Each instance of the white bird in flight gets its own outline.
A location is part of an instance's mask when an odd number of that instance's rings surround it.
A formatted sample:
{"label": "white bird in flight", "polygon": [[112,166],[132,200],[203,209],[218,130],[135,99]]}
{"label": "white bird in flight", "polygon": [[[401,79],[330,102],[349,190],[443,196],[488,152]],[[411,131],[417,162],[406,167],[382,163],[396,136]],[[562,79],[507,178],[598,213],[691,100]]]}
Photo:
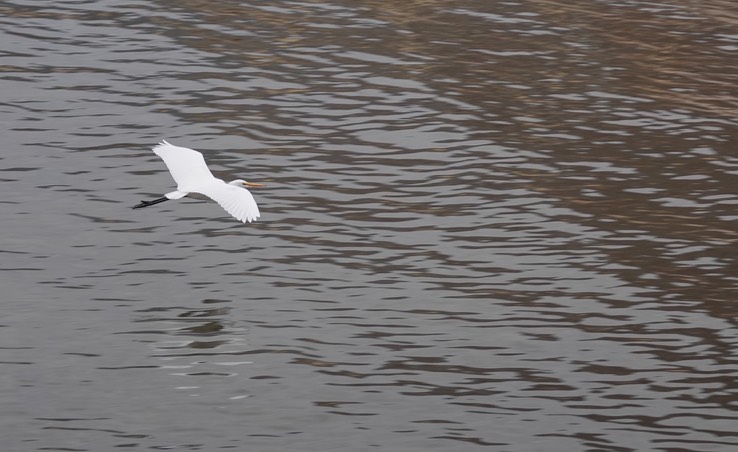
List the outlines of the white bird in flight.
{"label": "white bird in flight", "polygon": [[164,140],[153,148],[153,152],[163,159],[177,185],[177,190],[167,193],[163,197],[150,201],[142,201],[131,208],[135,209],[146,207],[173,199],[179,199],[191,193],[203,194],[217,202],[230,214],[241,222],[251,222],[260,217],[259,209],[251,193],[243,186],[263,186],[263,184],[250,183],[240,179],[226,183],[222,180],[214,177],[207,166],[202,153],[192,149],[175,146]]}

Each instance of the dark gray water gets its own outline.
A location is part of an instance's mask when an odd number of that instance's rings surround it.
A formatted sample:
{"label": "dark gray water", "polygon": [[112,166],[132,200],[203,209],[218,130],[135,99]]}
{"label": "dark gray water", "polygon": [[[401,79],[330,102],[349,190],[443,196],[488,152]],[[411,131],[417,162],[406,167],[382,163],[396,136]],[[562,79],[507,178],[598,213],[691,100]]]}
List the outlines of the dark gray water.
{"label": "dark gray water", "polygon": [[[0,426],[4,451],[228,450],[265,452],[388,451],[732,451],[738,447],[738,269],[736,255],[738,211],[738,11],[733,0],[605,1],[580,0],[484,1],[75,1],[10,0],[1,3],[1,216]],[[254,192],[263,214],[259,223],[240,225],[212,202],[186,199],[132,212],[131,205],[174,189],[165,166],[149,149],[161,139],[203,151],[217,176],[268,183]]]}

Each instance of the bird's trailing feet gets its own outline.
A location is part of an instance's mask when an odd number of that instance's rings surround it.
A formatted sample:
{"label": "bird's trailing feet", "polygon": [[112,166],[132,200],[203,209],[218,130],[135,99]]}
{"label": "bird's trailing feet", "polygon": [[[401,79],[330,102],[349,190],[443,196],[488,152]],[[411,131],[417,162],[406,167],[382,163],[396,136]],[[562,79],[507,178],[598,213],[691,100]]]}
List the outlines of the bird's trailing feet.
{"label": "bird's trailing feet", "polygon": [[140,203],[132,207],[134,209],[146,207],[170,200],[166,197],[160,197],[162,198],[155,199],[151,201],[142,200]]}

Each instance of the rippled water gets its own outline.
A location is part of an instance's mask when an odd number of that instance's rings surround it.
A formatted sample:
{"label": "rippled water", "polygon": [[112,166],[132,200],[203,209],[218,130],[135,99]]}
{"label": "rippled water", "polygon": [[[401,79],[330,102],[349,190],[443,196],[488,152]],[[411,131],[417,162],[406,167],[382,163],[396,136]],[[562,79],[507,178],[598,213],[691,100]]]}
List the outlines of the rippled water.
{"label": "rippled water", "polygon": [[[729,451],[738,446],[737,267],[738,12],[732,1],[379,1],[55,1],[11,0],[0,4],[2,61],[1,103],[2,279],[0,426],[6,451],[220,450],[269,451]],[[164,164],[149,149],[162,138],[203,151],[217,176],[265,182],[269,187],[254,191],[263,213],[259,223],[241,225],[212,202],[188,199],[134,211],[129,206],[173,189]]]}

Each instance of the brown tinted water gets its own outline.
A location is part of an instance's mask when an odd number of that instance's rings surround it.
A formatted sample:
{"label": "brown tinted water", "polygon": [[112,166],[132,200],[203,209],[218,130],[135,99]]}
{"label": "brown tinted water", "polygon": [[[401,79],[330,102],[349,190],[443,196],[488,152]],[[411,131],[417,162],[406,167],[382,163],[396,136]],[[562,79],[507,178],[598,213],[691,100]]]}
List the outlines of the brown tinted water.
{"label": "brown tinted water", "polygon": [[[732,1],[395,1],[150,2],[10,0],[0,4],[3,57],[0,156],[2,198],[0,358],[3,451],[227,450],[252,451],[731,451],[738,446],[736,243],[738,192],[738,10]],[[263,213],[259,223],[241,225],[213,203],[186,199],[132,212],[128,207],[174,189],[169,173],[150,149],[161,138],[203,151],[217,176],[265,182],[269,186],[254,192]]]}

